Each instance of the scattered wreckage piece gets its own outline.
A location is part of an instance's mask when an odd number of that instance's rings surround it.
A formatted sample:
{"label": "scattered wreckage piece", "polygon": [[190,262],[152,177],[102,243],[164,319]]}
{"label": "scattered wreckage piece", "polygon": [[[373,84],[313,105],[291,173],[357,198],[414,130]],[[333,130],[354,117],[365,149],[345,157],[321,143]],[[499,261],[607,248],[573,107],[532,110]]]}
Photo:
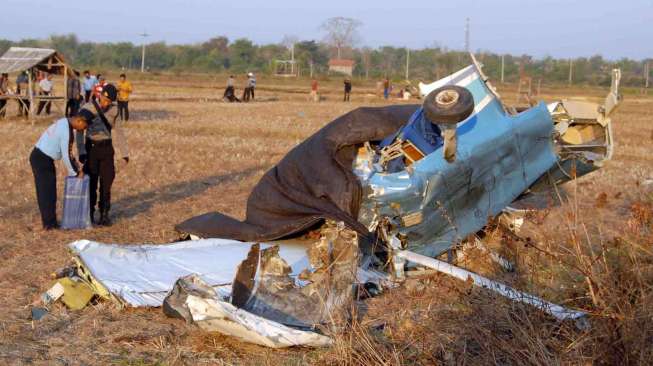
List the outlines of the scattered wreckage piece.
{"label": "scattered wreckage piece", "polygon": [[331,338],[314,332],[292,328],[277,322],[249,312],[232,305],[226,298],[222,298],[213,288],[201,279],[198,275],[193,274],[181,278],[176,282],[173,289],[164,301],[163,308],[166,315],[184,319],[189,323],[194,323],[202,329],[208,331],[215,331],[226,335],[235,337],[243,341],[273,348],[281,348],[293,346],[320,347],[329,346],[332,342]]}
{"label": "scattered wreckage piece", "polygon": [[239,265],[232,288],[232,304],[250,312],[287,325],[305,328],[313,328],[337,318],[349,310],[354,299],[354,288],[359,260],[358,237],[355,232],[345,229],[343,223],[340,228],[327,224],[321,230],[321,238],[308,248],[308,257],[311,265],[300,273],[297,281],[290,277],[291,268],[278,254],[279,247],[275,246],[261,250],[257,244],[253,245],[246,260]]}
{"label": "scattered wreckage piece", "polygon": [[553,185],[559,185],[601,168],[604,164],[612,159],[614,148],[612,128],[612,115],[623,99],[619,91],[621,69],[613,69],[611,87],[609,92],[602,104],[584,101],[570,100],[564,100],[551,103],[547,106],[554,122],[554,134],[553,138],[556,148],[556,152],[559,158],[556,164],[544,175],[530,187],[530,191],[535,192],[549,189]]}
{"label": "scattered wreckage piece", "polygon": [[[368,281],[384,279],[373,271],[364,271],[359,268],[358,235],[343,224],[329,221],[320,230],[320,238],[311,242],[289,241],[271,243],[251,243],[220,239],[210,239],[187,241],[164,245],[141,245],[121,246],[81,240],[70,244],[77,266],[71,274],[94,296],[111,300],[121,305],[158,307],[162,306],[165,314],[192,322],[204,329],[238,337],[244,341],[275,348],[294,346],[325,346],[331,344],[330,338],[315,332],[317,328],[336,319],[346,318],[353,302],[358,277]],[[53,301],[67,296],[69,291],[60,284],[53,293]],[[87,302],[72,304],[75,309],[84,307]],[[72,281],[67,276],[58,281]]]}
{"label": "scattered wreckage piece", "polygon": [[[85,280],[90,283],[97,294],[104,298],[114,300],[118,303],[135,307],[149,306],[154,307],[161,306],[165,297],[172,288],[176,280],[190,274],[197,273],[221,294],[228,295],[231,291],[230,286],[239,263],[246,257],[252,243],[245,243],[234,240],[216,239],[205,239],[197,241],[186,241],[162,245],[125,245],[105,244],[84,240],[73,242],[69,246],[78,265],[78,271]],[[305,246],[299,243],[279,243],[280,253],[293,269],[292,275],[296,276],[309,265]],[[273,244],[263,243],[262,247],[268,248]]]}
{"label": "scattered wreckage piece", "polygon": [[531,305],[552,316],[561,321],[570,320],[575,321],[577,326],[582,329],[589,329],[589,322],[587,319],[587,313],[581,311],[573,310],[564,307],[547,301],[533,295],[522,292],[504,284],[492,280],[472,272],[439,260],[406,250],[396,251],[395,256],[407,261],[427,267],[465,281],[471,279],[476,286],[482,287],[493,291],[511,300]]}

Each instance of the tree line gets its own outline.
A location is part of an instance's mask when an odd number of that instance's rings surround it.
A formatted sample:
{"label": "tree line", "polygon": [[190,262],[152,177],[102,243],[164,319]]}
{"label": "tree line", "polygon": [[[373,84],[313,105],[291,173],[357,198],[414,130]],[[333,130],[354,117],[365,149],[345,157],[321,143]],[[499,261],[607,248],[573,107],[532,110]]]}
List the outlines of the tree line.
{"label": "tree line", "polygon": [[[294,43],[293,54],[302,76],[308,76],[311,69],[318,76],[327,74],[329,59],[342,51],[342,57],[355,60],[354,76],[363,79],[376,79],[388,77],[397,81],[405,78],[407,56],[409,59],[409,79],[431,81],[447,75],[469,64],[469,58],[465,52],[439,47],[406,50],[402,47],[384,46],[376,48],[343,46],[314,40],[298,41]],[[262,73],[274,73],[274,60],[288,60],[291,56],[291,47],[286,43],[258,45],[246,38],[231,40],[223,36],[218,36],[201,43],[176,45],[159,42],[146,44],[146,67],[153,71],[190,72],[219,72],[240,73],[251,71]],[[536,58],[526,55],[502,55],[491,52],[478,51],[474,54],[484,66],[485,73],[495,81],[500,81],[502,58],[506,82],[515,82],[519,77],[520,72],[548,83],[568,83],[571,63],[571,77],[573,85],[593,85],[608,86],[610,82],[610,70],[615,67],[622,68],[622,85],[643,88],[645,81],[646,62],[624,58],[615,61],[606,59],[599,55],[572,59],[561,59],[550,57]],[[74,67],[98,69],[139,69],[141,64],[141,46],[128,42],[106,43],[80,41],[75,34],[63,35],[53,35],[46,39],[27,39],[16,41],[0,39],[0,54],[12,46],[53,48],[61,52]]]}

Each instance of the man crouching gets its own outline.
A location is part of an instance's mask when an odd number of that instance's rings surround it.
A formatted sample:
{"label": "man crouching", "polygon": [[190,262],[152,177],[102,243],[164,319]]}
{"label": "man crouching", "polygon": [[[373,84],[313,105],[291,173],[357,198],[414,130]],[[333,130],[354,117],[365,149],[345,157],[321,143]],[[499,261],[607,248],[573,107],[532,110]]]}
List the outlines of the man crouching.
{"label": "man crouching", "polygon": [[99,201],[100,219],[97,223],[104,226],[112,225],[109,215],[111,204],[111,189],[115,176],[114,153],[114,140],[126,164],[129,162],[129,153],[125,137],[117,113],[107,116],[117,98],[117,90],[113,84],[106,84],[99,97],[84,105],[81,109],[91,112],[94,116],[85,131],[77,131],[77,143],[80,159],[84,164],[84,170],[90,179],[90,215],[92,223],[96,223],[94,216],[98,195],[98,182],[99,184]]}

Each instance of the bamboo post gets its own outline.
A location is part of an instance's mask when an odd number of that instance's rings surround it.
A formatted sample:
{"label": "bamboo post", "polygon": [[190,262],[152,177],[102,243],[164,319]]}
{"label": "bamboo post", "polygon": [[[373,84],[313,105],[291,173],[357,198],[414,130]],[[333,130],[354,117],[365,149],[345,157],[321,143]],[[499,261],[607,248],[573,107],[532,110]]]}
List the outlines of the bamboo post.
{"label": "bamboo post", "polygon": [[67,100],[68,93],[68,89],[67,91],[68,85],[67,86],[68,76],[68,69],[66,64],[63,65],[64,70],[64,74],[63,81],[64,85],[63,92],[63,100],[64,112],[64,117],[68,116],[65,116],[66,112],[66,107],[68,103],[68,98]]}
{"label": "bamboo post", "polygon": [[28,118],[31,119],[32,126],[34,123],[34,87],[32,79],[32,69],[28,69],[30,70],[27,70],[28,78],[28,98],[30,102],[30,105],[28,111]]}

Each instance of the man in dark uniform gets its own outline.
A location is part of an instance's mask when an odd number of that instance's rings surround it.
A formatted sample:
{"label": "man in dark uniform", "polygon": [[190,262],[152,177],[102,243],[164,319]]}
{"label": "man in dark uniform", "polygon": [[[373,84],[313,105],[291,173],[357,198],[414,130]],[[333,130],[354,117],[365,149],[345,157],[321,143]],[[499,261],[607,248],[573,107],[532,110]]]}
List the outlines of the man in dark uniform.
{"label": "man in dark uniform", "polygon": [[349,101],[352,88],[351,78],[346,78],[344,81],[344,101]]}
{"label": "man in dark uniform", "polygon": [[113,84],[106,84],[97,98],[84,105],[81,109],[90,111],[94,116],[85,132],[78,132],[77,145],[79,152],[80,160],[85,163],[84,168],[90,179],[90,211],[91,221],[95,223],[94,214],[98,197],[98,182],[99,184],[99,205],[100,215],[99,225],[110,226],[111,222],[109,215],[111,204],[111,189],[115,176],[114,153],[114,141],[125,163],[129,163],[129,154],[125,137],[121,127],[121,120],[117,118],[117,113],[107,116],[117,98],[117,90]]}

